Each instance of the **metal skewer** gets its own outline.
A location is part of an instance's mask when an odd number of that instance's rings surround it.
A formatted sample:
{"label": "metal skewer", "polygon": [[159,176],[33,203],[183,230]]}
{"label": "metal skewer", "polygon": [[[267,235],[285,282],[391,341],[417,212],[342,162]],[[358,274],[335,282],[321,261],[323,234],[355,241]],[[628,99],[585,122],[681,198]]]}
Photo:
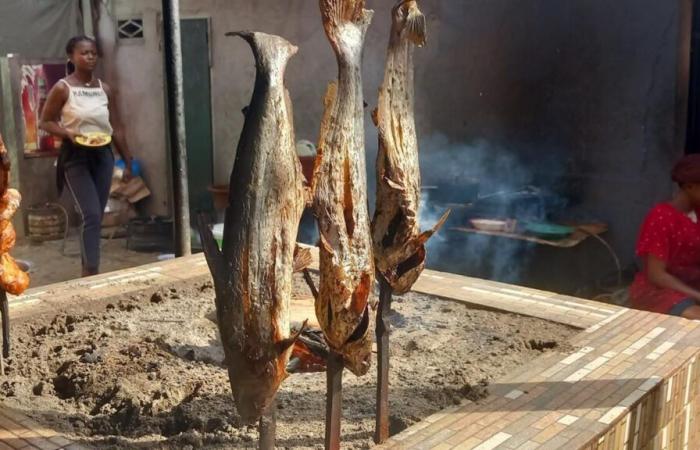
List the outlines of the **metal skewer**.
{"label": "metal skewer", "polygon": [[391,311],[392,289],[380,273],[378,277],[380,284],[380,295],[376,326],[377,357],[378,361],[377,372],[376,417],[374,440],[375,443],[380,444],[386,441],[389,437],[389,403],[388,399],[389,387],[389,369],[390,365],[389,356],[389,337],[390,327],[387,317]]}
{"label": "metal skewer", "polygon": [[332,351],[329,354],[327,362],[327,388],[326,407],[325,450],[340,450],[342,395],[342,373],[344,368],[343,357]]}

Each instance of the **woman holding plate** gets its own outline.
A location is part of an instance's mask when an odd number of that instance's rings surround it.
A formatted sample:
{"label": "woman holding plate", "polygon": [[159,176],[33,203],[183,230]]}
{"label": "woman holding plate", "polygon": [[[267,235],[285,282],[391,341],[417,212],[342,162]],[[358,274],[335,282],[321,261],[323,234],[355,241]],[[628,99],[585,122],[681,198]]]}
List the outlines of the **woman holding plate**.
{"label": "woman holding plate", "polygon": [[103,213],[108,199],[114,165],[111,142],[125,162],[124,177],[130,177],[132,159],[124,138],[121,124],[118,119],[116,98],[109,86],[93,75],[98,59],[97,46],[95,40],[86,36],[78,36],[69,40],[65,49],[69,59],[68,76],[60,80],[49,92],[42,114],[40,128],[63,139],[57,166],[57,186],[60,194],[66,184],[82,217],[81,238],[82,276],[88,276],[99,273],[100,253],[100,232]]}

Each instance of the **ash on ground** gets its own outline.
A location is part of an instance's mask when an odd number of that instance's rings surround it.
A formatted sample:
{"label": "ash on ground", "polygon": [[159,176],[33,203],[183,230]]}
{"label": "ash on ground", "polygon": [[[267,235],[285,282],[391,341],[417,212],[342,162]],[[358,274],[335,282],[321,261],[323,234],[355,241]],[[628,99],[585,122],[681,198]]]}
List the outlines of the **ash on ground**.
{"label": "ash on ground", "polygon": [[[195,448],[256,448],[257,429],[241,425],[234,406],[216,325],[211,321],[214,291],[210,282],[199,282],[167,289],[152,290],[100,305],[77,305],[62,315],[32,318],[14,327],[12,358],[8,361],[7,376],[0,382],[0,397],[5,407],[20,411],[90,447],[168,449]],[[478,401],[488,395],[489,383],[546,352],[571,352],[567,342],[578,330],[530,317],[475,309],[439,298],[411,293],[394,299],[392,316],[390,394],[392,435],[444,408],[467,400]],[[295,374],[286,379],[278,396],[277,445],[281,448],[323,448],[325,393],[325,374]],[[345,371],[343,391],[342,448],[355,449],[371,447],[374,422],[376,366],[360,379]],[[295,294],[308,297],[307,287],[299,276],[295,280]]]}

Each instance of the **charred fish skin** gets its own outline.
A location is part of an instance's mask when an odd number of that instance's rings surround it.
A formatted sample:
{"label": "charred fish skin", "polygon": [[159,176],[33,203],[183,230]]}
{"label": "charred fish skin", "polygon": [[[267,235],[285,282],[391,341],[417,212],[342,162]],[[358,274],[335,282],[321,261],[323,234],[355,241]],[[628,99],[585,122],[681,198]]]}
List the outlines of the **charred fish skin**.
{"label": "charred fish skin", "polygon": [[324,113],[322,121],[312,189],[314,194],[314,209],[320,231],[320,285],[316,308],[317,317],[330,348],[343,356],[345,366],[356,375],[366,374],[370,366],[372,337],[369,331],[373,316],[369,306],[369,298],[373,290],[374,268],[369,218],[367,206],[362,80],[361,67],[364,39],[374,12],[364,9],[365,0],[319,0],[324,29],[336,56],[338,67],[338,79],[330,84],[324,99]]}
{"label": "charred fish skin", "polygon": [[379,130],[379,147],[376,166],[377,188],[376,206],[372,224],[372,236],[377,270],[397,294],[402,294],[410,290],[424,268],[426,254],[424,244],[442,225],[446,220],[449,210],[432,229],[421,234],[418,216],[419,211],[421,180],[419,167],[418,146],[414,114],[414,75],[413,54],[415,46],[423,46],[426,41],[426,21],[415,0],[399,0],[392,10],[392,24],[384,80],[380,88],[378,106],[374,113],[373,118]]}
{"label": "charred fish skin", "polygon": [[281,37],[255,32],[237,32],[228,34],[239,36],[249,43],[255,56],[256,68],[255,86],[238,146],[230,181],[229,206],[226,212],[222,252],[214,257],[207,255],[215,280],[217,320],[224,348],[231,386],[238,412],[245,422],[253,422],[261,416],[272,402],[281,383],[287,376],[286,368],[294,340],[290,333],[289,304],[292,293],[292,273],[297,231],[305,201],[301,165],[296,155],[291,102],[284,85],[284,73],[288,61],[297,52],[297,48]]}

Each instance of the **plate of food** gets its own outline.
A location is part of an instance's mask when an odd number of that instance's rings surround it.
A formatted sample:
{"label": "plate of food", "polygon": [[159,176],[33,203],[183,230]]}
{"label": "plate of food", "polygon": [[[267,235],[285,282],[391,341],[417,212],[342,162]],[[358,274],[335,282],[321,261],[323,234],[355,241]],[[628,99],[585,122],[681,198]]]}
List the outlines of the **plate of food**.
{"label": "plate of food", "polygon": [[107,145],[111,142],[112,138],[110,135],[102,132],[88,132],[76,137],[76,143],[82,146],[91,147],[101,147]]}

